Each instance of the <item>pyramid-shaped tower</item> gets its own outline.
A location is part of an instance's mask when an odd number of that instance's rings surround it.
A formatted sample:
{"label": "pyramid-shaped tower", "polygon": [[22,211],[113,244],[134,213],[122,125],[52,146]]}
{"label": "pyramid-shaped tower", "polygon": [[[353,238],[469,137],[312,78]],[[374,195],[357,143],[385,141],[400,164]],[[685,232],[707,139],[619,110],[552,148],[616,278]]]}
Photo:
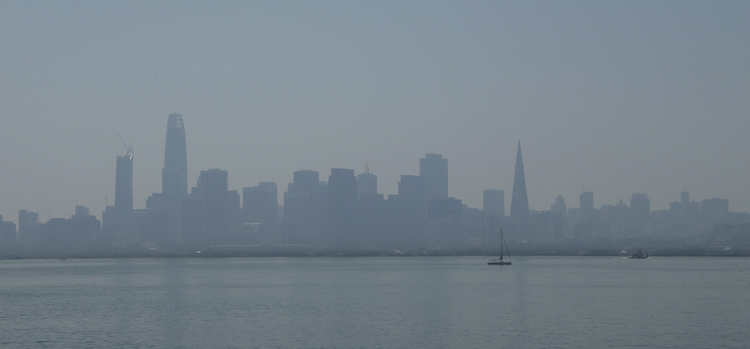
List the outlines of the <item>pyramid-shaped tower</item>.
{"label": "pyramid-shaped tower", "polygon": [[514,181],[510,213],[510,217],[515,220],[521,222],[527,221],[530,217],[529,205],[528,201],[523,163],[521,149],[520,140],[518,141],[517,156],[515,167]]}

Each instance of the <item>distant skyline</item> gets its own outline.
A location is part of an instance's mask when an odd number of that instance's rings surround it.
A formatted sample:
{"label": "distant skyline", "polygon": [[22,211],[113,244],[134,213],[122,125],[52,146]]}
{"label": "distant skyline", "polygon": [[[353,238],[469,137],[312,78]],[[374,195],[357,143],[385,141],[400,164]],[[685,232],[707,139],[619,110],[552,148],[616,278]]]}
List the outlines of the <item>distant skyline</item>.
{"label": "distant skyline", "polygon": [[160,192],[167,116],[174,111],[183,115],[187,142],[188,187],[195,186],[200,171],[215,168],[228,170],[231,191],[276,181],[280,198],[297,169],[313,169],[327,179],[333,167],[377,174],[379,193],[394,194],[401,174],[419,175],[419,159],[432,152],[448,160],[449,195],[480,209],[484,189],[502,189],[510,208],[517,141],[521,141],[530,209],[544,211],[562,194],[568,207],[577,207],[580,192],[593,191],[595,207],[629,201],[633,193],[647,193],[652,210],[667,209],[686,188],[693,200],[727,198],[732,212],[750,212],[750,164],[747,160],[750,101],[750,36],[750,3],[741,1],[639,1],[501,2],[415,1],[376,3],[335,1],[315,2],[114,2],[0,2],[0,212],[4,220],[17,222],[19,208],[38,212],[40,220],[74,215],[75,205],[86,205],[99,219],[106,202],[114,204],[116,158],[127,153],[117,134],[133,147],[133,208],[144,208],[147,196]]}

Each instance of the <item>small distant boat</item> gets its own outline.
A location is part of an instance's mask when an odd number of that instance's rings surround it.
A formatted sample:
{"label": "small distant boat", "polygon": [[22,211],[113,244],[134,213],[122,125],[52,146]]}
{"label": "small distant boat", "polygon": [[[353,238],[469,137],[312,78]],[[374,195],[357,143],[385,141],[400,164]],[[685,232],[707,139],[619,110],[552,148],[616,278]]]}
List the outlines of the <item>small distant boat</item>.
{"label": "small distant boat", "polygon": [[634,259],[644,259],[649,257],[648,253],[644,254],[641,249],[640,249],[629,258]]}
{"label": "small distant boat", "polygon": [[[510,254],[508,250],[507,245],[504,241],[503,233],[500,227],[500,254],[499,258],[492,259],[486,264],[491,265],[511,265],[512,261],[511,262]],[[507,256],[507,260],[504,260],[504,251]]]}

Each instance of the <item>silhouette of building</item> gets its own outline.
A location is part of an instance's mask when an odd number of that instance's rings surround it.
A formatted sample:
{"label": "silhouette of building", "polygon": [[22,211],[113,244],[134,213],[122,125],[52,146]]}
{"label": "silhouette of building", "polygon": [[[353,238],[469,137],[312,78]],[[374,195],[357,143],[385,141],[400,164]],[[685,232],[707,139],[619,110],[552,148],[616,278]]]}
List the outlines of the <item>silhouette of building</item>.
{"label": "silhouette of building", "polygon": [[462,233],[462,216],[463,208],[461,200],[451,197],[446,198],[437,198],[428,201],[428,215],[427,238],[426,247],[433,249],[449,249],[461,247],[465,244],[465,239]]}
{"label": "silhouette of building", "polygon": [[210,243],[206,232],[205,213],[205,199],[199,196],[189,195],[180,200],[180,225],[181,230],[179,246],[186,250],[199,250],[205,247]]}
{"label": "silhouette of building", "polygon": [[204,199],[204,221],[206,232],[206,237],[209,244],[213,245],[217,245],[221,243],[228,228],[228,212],[227,205],[228,201],[227,197],[228,193],[228,172],[225,170],[215,169],[205,170],[200,172],[196,189],[198,196]]}
{"label": "silhouette of building", "polygon": [[241,204],[241,196],[238,190],[228,190],[226,193],[226,222],[227,230],[238,226],[242,224],[244,220],[243,215]]}
{"label": "silhouette of building", "polygon": [[594,192],[585,192],[585,191],[580,194],[579,199],[579,203],[581,214],[586,215],[590,214],[594,212]]}
{"label": "silhouette of building", "polygon": [[262,227],[262,233],[275,234],[277,230],[278,220],[278,201],[277,186],[275,182],[261,182],[256,186],[243,188],[243,195],[242,195],[244,222],[249,223],[260,223]]}
{"label": "silhouette of building", "polygon": [[[383,248],[381,236],[383,232],[387,229],[387,223],[388,219],[386,201],[383,194],[379,194],[370,192],[363,193],[358,193],[357,210],[358,208],[357,219],[358,225],[357,230],[360,235],[362,247]],[[360,183],[358,178],[358,184]]]}
{"label": "silhouette of building", "polygon": [[509,241],[538,241],[537,237],[535,234],[531,220],[531,213],[529,207],[521,149],[520,140],[518,144],[513,187],[509,219],[505,220],[504,227],[507,227],[505,237]]}
{"label": "silhouette of building", "polygon": [[424,182],[426,198],[428,200],[439,198],[448,198],[448,164],[447,159],[442,158],[442,154],[426,154],[425,157],[420,159],[420,176],[423,178]]}
{"label": "silhouette of building", "polygon": [[696,220],[700,217],[701,213],[701,207],[700,203],[696,202],[691,202],[689,194],[686,190],[681,193],[681,198],[679,202],[672,202],[670,205],[670,211],[673,216],[673,219],[677,219],[678,221],[685,222],[689,220]]}
{"label": "silhouette of building", "polygon": [[388,226],[385,230],[382,239],[383,245],[389,248],[402,249],[410,249],[421,248],[425,246],[427,239],[427,205],[425,184],[422,176],[408,175],[401,175],[398,185],[398,194],[389,196],[387,202],[387,214],[389,218]]}
{"label": "silhouette of building", "polygon": [[727,199],[714,198],[710,199],[705,199],[701,200],[701,212],[703,219],[704,219],[710,222],[719,222],[727,219],[729,215],[729,203]]}
{"label": "silhouette of building", "polygon": [[646,221],[650,216],[650,201],[645,193],[634,193],[631,198],[630,203],[630,207],[633,218],[640,221]]}
{"label": "silhouette of building", "polygon": [[133,153],[131,148],[128,147],[126,155],[116,157],[115,181],[115,204],[112,206],[106,206],[104,212],[102,212],[102,232],[110,241],[114,242],[120,234],[123,223],[127,220],[133,210]]}
{"label": "silhouette of building", "polygon": [[12,222],[8,221],[3,221],[2,215],[0,215],[0,256],[16,254],[20,252],[17,235],[17,231],[16,224]]}
{"label": "silhouette of building", "polygon": [[32,212],[22,208],[18,213],[18,238],[19,242],[23,247],[25,251],[37,248],[38,247],[39,241],[39,230],[40,224],[38,220],[39,216],[37,212]]}
{"label": "silhouette of building", "polygon": [[[153,193],[146,201],[146,208],[154,213],[158,213],[156,220],[162,221],[165,214],[168,221],[167,234],[160,236],[159,243],[169,245],[175,248],[185,248],[192,249],[199,245],[197,241],[198,237],[195,232],[196,227],[183,227],[183,223],[195,224],[195,220],[203,223],[203,218],[189,217],[183,221],[183,212],[192,212],[200,205],[192,201],[184,204],[180,201],[187,196],[187,163],[186,140],[183,118],[181,114],[173,113],[168,116],[165,144],[164,161],[164,166],[162,170],[162,193]],[[190,237],[183,235],[190,232]]]}
{"label": "silhouette of building", "polygon": [[133,152],[129,148],[127,154],[122,156],[118,156],[116,162],[115,195],[115,202],[114,207],[116,218],[119,220],[125,220],[130,214],[133,209]]}
{"label": "silhouette of building", "polygon": [[321,193],[319,175],[318,171],[306,170],[294,171],[293,182],[288,185],[288,189],[284,194],[284,215],[281,226],[281,243],[288,244],[303,244],[308,245],[317,243],[319,239],[319,227],[321,223]]}
{"label": "silhouette of building", "polygon": [[354,174],[354,170],[347,169],[333,168],[328,183],[329,232],[330,236],[326,245],[335,248],[350,248],[355,247],[359,240],[356,235],[357,211],[357,180]]}
{"label": "silhouette of building", "polygon": [[92,242],[98,237],[101,230],[101,224],[95,217],[89,214],[88,208],[81,206],[76,206],[76,214],[69,219],[61,218],[52,218],[40,226],[39,239],[39,251],[43,254],[55,254],[59,255],[84,253],[92,248]]}
{"label": "silhouette of building", "polygon": [[169,115],[168,120],[165,145],[164,166],[162,172],[162,192],[171,198],[180,199],[187,194],[187,160],[185,130],[182,115],[174,113]]}
{"label": "silhouette of building", "polygon": [[429,200],[428,204],[428,219],[432,220],[435,219],[439,219],[449,217],[461,217],[463,208],[461,200],[451,197],[446,198]]}
{"label": "silhouette of building", "polygon": [[555,200],[555,204],[551,205],[550,211],[553,213],[559,214],[563,217],[567,216],[566,215],[567,209],[564,198],[560,195],[558,195]]}
{"label": "silhouette of building", "polygon": [[377,194],[377,176],[369,172],[369,166],[366,166],[365,172],[360,174],[357,176],[358,194],[358,198],[370,196]]}
{"label": "silhouette of building", "polygon": [[519,222],[527,222],[530,216],[528,199],[525,179],[524,168],[522,157],[520,141],[518,141],[517,155],[515,167],[514,181],[511,204],[510,217]]}
{"label": "silhouette of building", "polygon": [[567,207],[564,198],[560,195],[558,195],[555,200],[555,203],[551,206],[550,210],[552,218],[552,238],[556,240],[562,238],[564,233],[566,217],[567,213]]}
{"label": "silhouette of building", "polygon": [[483,191],[483,209],[486,213],[495,214],[502,218],[505,214],[505,203],[504,190],[487,189]]}

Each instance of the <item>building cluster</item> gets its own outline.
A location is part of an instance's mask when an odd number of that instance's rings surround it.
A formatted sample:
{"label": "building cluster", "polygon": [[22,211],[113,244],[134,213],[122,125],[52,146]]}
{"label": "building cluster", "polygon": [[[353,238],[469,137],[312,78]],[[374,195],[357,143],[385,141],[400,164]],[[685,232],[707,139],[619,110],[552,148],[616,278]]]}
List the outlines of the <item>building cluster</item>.
{"label": "building cluster", "polygon": [[201,170],[195,187],[188,189],[186,138],[181,114],[171,114],[168,119],[161,193],[154,193],[147,200],[145,209],[133,209],[133,154],[131,150],[116,159],[114,205],[106,207],[100,223],[85,206],[77,206],[75,215],[69,219],[55,218],[41,224],[38,213],[19,210],[18,225],[0,220],[0,256],[101,255],[126,252],[173,251],[184,253],[212,250],[240,251],[252,248],[294,247],[304,251],[398,253],[494,253],[499,246],[501,228],[507,241],[518,249],[578,247],[593,243],[608,245],[649,241],[711,243],[711,234],[717,223],[736,224],[750,221],[747,214],[730,213],[728,200],[712,199],[692,203],[687,192],[667,210],[651,212],[646,193],[634,193],[629,206],[622,201],[595,209],[593,192],[582,192],[579,208],[567,208],[564,198],[559,195],[548,211],[534,211],[529,208],[520,142],[518,144],[510,212],[506,215],[504,190],[484,190],[482,209],[469,208],[458,199],[448,196],[448,161],[439,154],[427,154],[419,161],[419,175],[401,175],[397,194],[385,195],[378,193],[377,176],[367,169],[358,175],[351,169],[333,168],[327,178],[312,170],[297,170],[283,194],[283,206],[278,203],[278,188],[275,182],[264,182],[238,191],[228,189],[228,172],[220,169]]}

